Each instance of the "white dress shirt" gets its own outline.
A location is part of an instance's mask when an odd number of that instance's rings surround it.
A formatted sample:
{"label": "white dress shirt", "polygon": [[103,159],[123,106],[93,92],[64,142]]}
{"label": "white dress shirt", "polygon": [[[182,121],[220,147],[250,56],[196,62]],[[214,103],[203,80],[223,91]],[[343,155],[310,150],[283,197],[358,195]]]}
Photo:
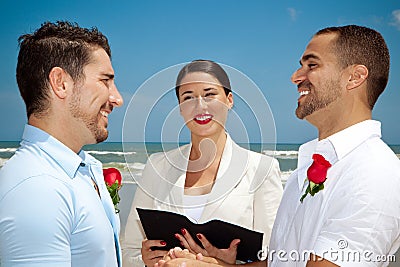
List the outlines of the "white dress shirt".
{"label": "white dress shirt", "polygon": [[[274,266],[306,266],[309,253],[322,257],[340,266],[386,266],[389,262],[382,262],[383,258],[396,252],[400,244],[400,161],[390,148],[381,139],[380,121],[366,120],[341,131],[321,141],[313,140],[301,146],[299,150],[298,167],[289,178],[285,188],[284,195],[275,221],[268,254],[269,267]],[[307,170],[312,162],[312,156],[315,152],[322,155],[333,165],[328,171],[324,189],[313,196],[308,195],[301,204],[300,199],[309,183],[305,180],[307,176]]]}

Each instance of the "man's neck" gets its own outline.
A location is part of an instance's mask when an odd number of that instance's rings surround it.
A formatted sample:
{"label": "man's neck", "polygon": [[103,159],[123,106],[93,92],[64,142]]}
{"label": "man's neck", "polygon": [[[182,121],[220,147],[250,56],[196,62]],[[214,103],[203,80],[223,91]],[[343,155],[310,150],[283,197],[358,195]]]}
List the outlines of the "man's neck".
{"label": "man's neck", "polygon": [[364,106],[358,105],[353,105],[348,108],[339,109],[333,110],[320,110],[315,112],[306,118],[306,119],[318,129],[318,135],[319,141],[326,138],[351,126],[363,121],[368,120],[372,118],[372,111]]}
{"label": "man's neck", "polygon": [[73,133],[73,129],[62,122],[56,122],[33,115],[31,115],[28,120],[28,124],[38,128],[44,131],[62,143],[76,153],[79,153],[84,144],[83,144],[82,140]]}

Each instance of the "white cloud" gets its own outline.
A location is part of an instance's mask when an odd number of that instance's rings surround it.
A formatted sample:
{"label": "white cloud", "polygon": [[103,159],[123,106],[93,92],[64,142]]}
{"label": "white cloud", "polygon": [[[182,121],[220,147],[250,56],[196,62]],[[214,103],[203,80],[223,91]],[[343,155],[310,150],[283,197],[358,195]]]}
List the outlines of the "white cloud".
{"label": "white cloud", "polygon": [[296,21],[298,14],[299,13],[296,9],[292,8],[287,8],[287,10],[292,21]]}
{"label": "white cloud", "polygon": [[400,30],[400,9],[399,9],[392,11],[392,23],[389,23],[392,25],[396,27],[397,27],[398,30]]}

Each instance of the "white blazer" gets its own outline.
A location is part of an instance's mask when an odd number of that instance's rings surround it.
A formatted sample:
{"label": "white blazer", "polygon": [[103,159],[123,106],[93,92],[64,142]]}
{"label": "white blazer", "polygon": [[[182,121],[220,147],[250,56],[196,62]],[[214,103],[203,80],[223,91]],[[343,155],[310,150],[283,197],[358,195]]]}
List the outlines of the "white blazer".
{"label": "white blazer", "polygon": [[[263,246],[267,246],[269,242],[272,228],[283,191],[280,175],[279,162],[274,158],[242,148],[232,141],[228,134],[216,179],[200,219],[199,224],[214,219],[219,219],[225,221],[264,233]],[[136,191],[131,210],[128,218],[122,245],[123,260],[124,266],[144,266],[141,256],[141,246],[145,235],[136,211],[137,207],[149,209],[164,210],[184,214],[183,203],[184,187],[188,160],[191,148],[191,143],[179,148],[166,152],[152,154],[149,158]]]}

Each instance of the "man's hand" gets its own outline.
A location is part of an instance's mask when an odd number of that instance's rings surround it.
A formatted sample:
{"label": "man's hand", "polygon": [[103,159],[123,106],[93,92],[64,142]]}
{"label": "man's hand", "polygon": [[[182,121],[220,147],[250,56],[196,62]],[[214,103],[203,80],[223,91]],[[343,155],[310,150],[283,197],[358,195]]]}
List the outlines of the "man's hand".
{"label": "man's hand", "polygon": [[180,247],[176,247],[174,248],[169,250],[167,254],[164,256],[163,260],[167,261],[173,259],[180,258],[193,259],[197,259],[196,255],[188,251],[190,250],[186,249],[183,249],[183,251]]}
{"label": "man's hand", "polygon": [[196,234],[197,239],[202,243],[203,248],[196,243],[186,229],[182,229],[182,235],[178,234],[175,235],[176,237],[186,249],[195,254],[201,253],[203,256],[212,257],[219,259],[229,264],[235,264],[236,260],[237,250],[240,240],[235,238],[230,244],[229,248],[225,249],[219,249],[212,245],[203,234]]}
{"label": "man's hand", "polygon": [[186,249],[182,250],[181,248],[177,247],[172,249],[164,256],[163,260],[158,261],[153,267],[169,267],[173,266],[178,267],[185,267],[189,266],[202,267],[200,266],[208,267],[217,266],[222,267],[216,259],[210,257],[206,257],[200,254],[200,253],[196,255],[190,252]]}

